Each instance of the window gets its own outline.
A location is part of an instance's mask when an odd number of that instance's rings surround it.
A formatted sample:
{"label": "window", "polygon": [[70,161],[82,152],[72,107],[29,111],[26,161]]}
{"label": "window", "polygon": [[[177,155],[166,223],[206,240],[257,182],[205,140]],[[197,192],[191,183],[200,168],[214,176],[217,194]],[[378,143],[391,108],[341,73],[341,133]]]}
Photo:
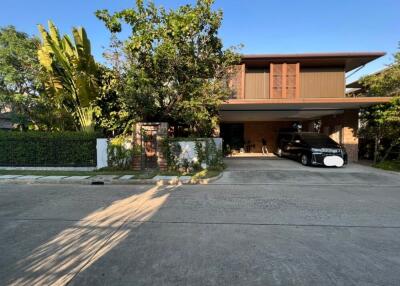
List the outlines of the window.
{"label": "window", "polygon": [[271,98],[279,99],[282,98],[295,98],[299,97],[299,67],[300,69],[299,63],[289,63],[291,64],[283,63],[271,63],[270,66],[271,73],[270,78],[270,90]]}

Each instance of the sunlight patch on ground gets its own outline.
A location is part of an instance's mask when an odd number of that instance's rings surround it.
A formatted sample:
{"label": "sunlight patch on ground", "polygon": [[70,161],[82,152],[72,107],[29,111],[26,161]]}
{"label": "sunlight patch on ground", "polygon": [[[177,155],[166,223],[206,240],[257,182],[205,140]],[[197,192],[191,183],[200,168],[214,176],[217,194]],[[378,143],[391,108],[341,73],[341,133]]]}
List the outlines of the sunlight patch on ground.
{"label": "sunlight patch on ground", "polygon": [[152,217],[166,201],[170,193],[175,188],[172,186],[156,186],[142,193],[138,194],[113,202],[110,206],[97,210],[70,227],[64,230],[55,236],[46,243],[33,250],[29,256],[18,262],[16,267],[19,270],[20,276],[12,281],[10,281],[10,285],[28,286],[35,285],[65,285],[79,273],[87,268],[126,238],[134,228],[125,228],[124,225],[127,221],[146,221]]}

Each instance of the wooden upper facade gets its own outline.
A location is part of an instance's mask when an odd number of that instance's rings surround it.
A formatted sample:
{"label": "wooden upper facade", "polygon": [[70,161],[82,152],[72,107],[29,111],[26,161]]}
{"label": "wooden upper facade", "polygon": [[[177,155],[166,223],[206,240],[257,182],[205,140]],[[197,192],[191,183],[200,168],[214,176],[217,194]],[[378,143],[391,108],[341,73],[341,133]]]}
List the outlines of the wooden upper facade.
{"label": "wooden upper facade", "polygon": [[237,66],[231,83],[234,90],[235,91],[230,101],[238,100],[242,101],[251,100],[266,100],[270,99],[275,100],[279,99],[296,101],[301,99],[324,98],[345,98],[345,73],[362,66],[371,61],[384,55],[384,53],[378,52],[374,53],[346,53],[302,54],[280,55],[251,55],[243,56],[241,64]]}

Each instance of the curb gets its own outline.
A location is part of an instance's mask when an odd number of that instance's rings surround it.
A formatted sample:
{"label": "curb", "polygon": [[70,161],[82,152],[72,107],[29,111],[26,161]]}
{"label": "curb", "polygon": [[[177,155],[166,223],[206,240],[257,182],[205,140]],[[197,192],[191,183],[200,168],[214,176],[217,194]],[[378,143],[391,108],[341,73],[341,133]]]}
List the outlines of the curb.
{"label": "curb", "polygon": [[52,180],[32,180],[4,179],[0,180],[0,184],[23,184],[30,185],[28,184],[51,185],[57,185],[55,184],[64,185],[72,184],[75,185],[184,185],[205,184],[209,184],[221,178],[224,172],[221,172],[220,174],[214,177],[209,178],[205,179],[193,179],[193,178],[188,181],[184,182],[178,179],[172,180],[165,180],[143,179],[119,180],[94,180],[90,178],[86,179],[74,180],[63,180],[63,179],[51,181]]}

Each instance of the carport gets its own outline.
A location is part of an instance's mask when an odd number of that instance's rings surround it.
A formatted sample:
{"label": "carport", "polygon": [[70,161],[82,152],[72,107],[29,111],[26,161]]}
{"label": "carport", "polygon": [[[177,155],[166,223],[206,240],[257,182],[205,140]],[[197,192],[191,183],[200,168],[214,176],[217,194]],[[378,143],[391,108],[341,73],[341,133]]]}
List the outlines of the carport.
{"label": "carport", "polygon": [[358,113],[360,108],[365,107],[379,103],[386,102],[388,98],[304,98],[302,99],[235,100],[229,101],[221,106],[220,113],[221,122],[220,127],[220,134],[224,141],[224,145],[228,144],[230,148],[237,151],[241,148],[250,153],[261,153],[262,139],[267,141],[268,150],[271,152],[276,152],[276,139],[278,132],[281,128],[285,128],[292,127],[294,123],[301,123],[303,127],[303,131],[314,131],[314,122],[320,119],[321,123],[320,131],[345,146],[348,152],[350,161],[357,161],[358,151],[358,140],[357,136],[358,122]]}

